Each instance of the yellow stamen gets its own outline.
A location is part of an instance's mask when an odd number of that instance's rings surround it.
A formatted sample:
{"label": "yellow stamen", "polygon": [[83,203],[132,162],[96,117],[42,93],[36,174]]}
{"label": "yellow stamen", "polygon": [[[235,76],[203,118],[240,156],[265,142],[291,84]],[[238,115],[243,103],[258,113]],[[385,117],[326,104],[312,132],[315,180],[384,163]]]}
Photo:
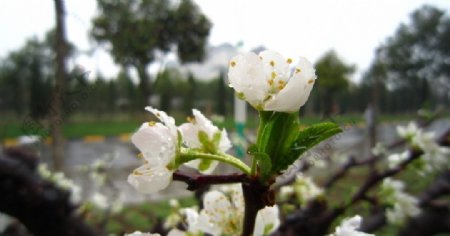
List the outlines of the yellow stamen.
{"label": "yellow stamen", "polygon": [[310,84],[314,83],[314,80],[312,79],[308,81],[308,84]]}
{"label": "yellow stamen", "polygon": [[291,64],[293,60],[290,58],[288,58],[287,61],[288,64]]}
{"label": "yellow stamen", "polygon": [[301,69],[299,68],[295,68],[295,73],[300,73],[301,71]]}
{"label": "yellow stamen", "polygon": [[271,78],[274,79],[278,76],[277,75],[276,72],[272,72],[271,74]]}
{"label": "yellow stamen", "polygon": [[231,61],[230,64],[231,67],[235,67],[237,63],[235,61]]}
{"label": "yellow stamen", "polygon": [[136,156],[139,158],[144,158],[144,157],[143,153],[140,153]]}
{"label": "yellow stamen", "polygon": [[275,66],[275,62],[272,60],[271,59],[270,64],[273,68]]}
{"label": "yellow stamen", "polygon": [[274,82],[274,81],[275,80],[271,79],[267,81],[269,85],[271,85],[272,86]]}
{"label": "yellow stamen", "polygon": [[150,126],[151,126],[151,127],[156,125],[156,122],[152,121],[146,123]]}
{"label": "yellow stamen", "polygon": [[278,88],[280,90],[284,89],[285,85],[283,84],[284,85],[279,85]]}

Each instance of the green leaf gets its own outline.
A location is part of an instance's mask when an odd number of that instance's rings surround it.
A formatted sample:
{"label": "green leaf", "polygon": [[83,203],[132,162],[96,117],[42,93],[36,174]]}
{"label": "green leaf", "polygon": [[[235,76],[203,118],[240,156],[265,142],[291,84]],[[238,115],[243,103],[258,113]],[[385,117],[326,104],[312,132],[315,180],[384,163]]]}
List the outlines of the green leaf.
{"label": "green leaf", "polygon": [[272,163],[273,166],[272,169],[273,172],[278,172],[282,171],[286,169],[298,159],[302,154],[316,145],[322,141],[327,139],[332,136],[338,133],[342,132],[342,130],[337,124],[329,122],[325,122],[311,126],[299,132],[298,132],[297,136],[294,141],[290,145],[289,150],[279,159],[275,162],[274,160]]}
{"label": "green leaf", "polygon": [[222,132],[218,131],[219,132],[214,133],[213,138],[212,142],[213,141],[214,148],[215,147],[219,147],[220,142],[221,138]]}
{"label": "green leaf", "polygon": [[264,126],[260,132],[262,132],[257,141],[258,151],[265,153],[271,158],[272,164],[278,161],[284,154],[288,152],[291,145],[295,140],[297,136],[299,131],[298,114],[294,113],[285,113],[275,112],[268,116],[265,117],[266,121]]}
{"label": "green leaf", "polygon": [[249,145],[249,146],[247,150],[247,152],[249,155],[253,155],[258,152],[258,146],[256,144],[253,144]]}
{"label": "green leaf", "polygon": [[209,143],[209,138],[206,132],[205,132],[201,130],[200,130],[197,135],[198,135],[198,138],[201,144],[205,146],[209,145],[210,141]]}
{"label": "green leaf", "polygon": [[[216,149],[214,143],[214,139],[212,142],[209,138],[208,134],[205,132],[200,130],[198,133],[198,138],[200,142],[201,143],[204,150],[205,151],[209,153],[215,153],[216,151]],[[219,139],[220,141],[220,136]],[[215,136],[214,138],[216,138]]]}

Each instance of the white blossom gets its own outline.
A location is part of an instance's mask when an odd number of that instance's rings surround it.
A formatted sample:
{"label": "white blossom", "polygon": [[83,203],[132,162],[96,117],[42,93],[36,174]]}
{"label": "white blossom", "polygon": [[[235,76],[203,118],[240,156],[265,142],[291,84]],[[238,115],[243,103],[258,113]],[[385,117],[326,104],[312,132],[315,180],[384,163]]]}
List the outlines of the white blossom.
{"label": "white blossom", "polygon": [[166,188],[170,184],[172,177],[173,172],[166,167],[161,165],[157,165],[153,166],[150,164],[144,164],[138,168],[133,171],[128,177],[128,182],[137,190],[142,193],[154,193]]}
{"label": "white blossom", "polygon": [[[224,152],[228,151],[231,147],[231,143],[228,137],[226,130],[224,128],[221,132],[218,127],[214,126],[212,122],[205,117],[199,110],[193,109],[193,113],[194,117],[190,122],[182,124],[179,128],[181,132],[184,141],[189,148],[202,148],[206,151],[215,152]],[[185,164],[191,167],[197,169],[203,173],[209,174],[215,169],[218,164],[218,161],[203,161],[199,159],[191,161]],[[199,132],[204,132],[207,136],[209,140],[213,143],[215,135],[220,135],[220,139],[218,143],[214,146],[214,150],[208,150],[204,147],[199,139]]]}
{"label": "white blossom", "polygon": [[169,200],[169,206],[173,208],[178,208],[180,205],[178,200],[173,198]]}
{"label": "white blossom", "polygon": [[123,210],[124,204],[124,198],[122,193],[118,193],[118,194],[114,200],[112,201],[111,206],[111,212],[115,214],[121,212]]}
{"label": "white blossom", "polygon": [[130,234],[125,234],[125,236],[160,236],[160,234],[157,234],[145,233],[138,231],[136,231]]}
{"label": "white blossom", "polygon": [[302,174],[298,174],[295,181],[292,185],[295,195],[300,204],[304,204],[313,199],[314,199],[323,194],[323,189],[317,186],[311,178],[303,175]]}
{"label": "white blossom", "polygon": [[450,152],[450,148],[439,145],[435,140],[435,134],[431,132],[421,132],[412,138],[413,144],[419,147],[424,153],[422,156],[422,158],[428,166],[425,166],[425,170],[439,169],[446,166],[449,160]]}
{"label": "white blossom", "polygon": [[360,227],[362,219],[359,215],[354,216],[354,217],[344,220],[340,225],[336,227],[335,232],[329,236],[374,236],[374,234],[369,234],[362,232],[358,231],[359,226]]}
{"label": "white blossom", "polygon": [[406,127],[397,127],[397,130],[400,136],[406,139],[413,146],[420,149],[424,153],[421,157],[421,161],[419,170],[421,174],[434,170],[439,169],[443,167],[448,163],[449,159],[450,152],[450,148],[441,146],[435,141],[435,133],[431,132],[426,132],[419,128],[417,126],[415,123],[411,123]]}
{"label": "white blossom", "polygon": [[381,196],[385,203],[391,206],[386,209],[386,216],[389,223],[396,224],[400,224],[404,222],[408,217],[413,217],[421,213],[420,208],[418,208],[418,200],[414,197],[404,192],[404,183],[400,181],[387,178],[383,181],[381,192]]}
{"label": "white blossom", "polygon": [[389,155],[387,159],[389,168],[395,168],[401,163],[406,160],[410,156],[410,152],[408,150],[401,153],[396,153]]}
{"label": "white blossom", "polygon": [[128,182],[140,192],[143,193],[151,193],[159,191],[167,187],[170,183],[172,179],[173,170],[169,170],[168,165],[174,163],[176,156],[176,151],[178,143],[178,132],[173,118],[169,116],[164,112],[147,106],[146,109],[155,115],[162,123],[150,122],[142,124],[138,131],[134,133],[131,139],[134,145],[141,151],[142,155],[145,160],[145,164],[134,170],[128,177]]}
{"label": "white blossom", "polygon": [[289,199],[289,198],[295,194],[294,187],[291,185],[281,186],[279,193],[280,199],[281,201],[285,201]]}
{"label": "white blossom", "polygon": [[415,136],[419,134],[421,131],[418,127],[416,123],[412,122],[411,122],[406,126],[397,126],[397,132],[401,138],[410,139]]}
{"label": "white blossom", "polygon": [[315,71],[311,63],[305,58],[299,58],[297,65],[291,71],[290,66],[292,59],[286,59],[277,52],[266,50],[257,55],[253,52],[237,55],[231,59],[228,76],[230,84],[235,90],[239,96],[247,101],[254,107],[259,110],[275,111],[282,112],[296,112],[305,104],[313,87],[316,78]]}
{"label": "white blossom", "polygon": [[109,201],[107,197],[104,194],[97,192],[92,196],[92,203],[98,208],[104,210],[108,208],[109,206]]}
{"label": "white blossom", "polygon": [[70,194],[70,199],[72,203],[79,203],[81,200],[82,189],[79,185],[75,184],[75,182],[68,178],[67,178],[63,172],[56,172],[52,173],[48,168],[46,164],[42,163],[38,165],[38,172],[42,178],[50,181],[54,183],[59,187],[65,190],[70,191],[71,195]]}
{"label": "white blossom", "polygon": [[165,166],[174,161],[176,153],[177,139],[177,129],[173,118],[168,116],[165,112],[154,109],[150,107],[146,107],[146,109],[153,113],[158,118],[163,122],[147,122],[143,123],[136,133],[133,134],[131,138],[132,142],[141,152],[144,159],[153,165],[161,165]]}
{"label": "white blossom", "polygon": [[[183,208],[178,211],[179,214],[173,214],[173,220],[179,220],[174,224],[172,224],[172,228],[181,222],[185,223],[185,226],[186,230],[184,231],[180,230],[176,228],[172,229],[168,234],[168,236],[200,236],[204,235],[201,229],[201,228],[198,227],[199,223],[199,214],[197,209],[192,207],[193,208]],[[184,221],[181,219],[183,217]],[[174,216],[176,215],[177,217]]]}
{"label": "white blossom", "polygon": [[1,213],[0,214],[0,233],[4,232],[4,231],[9,225],[12,221],[12,218],[9,216],[5,214]]}
{"label": "white blossom", "polygon": [[376,144],[371,150],[372,154],[376,156],[379,156],[386,153],[387,150],[385,145],[382,143],[380,142]]}
{"label": "white blossom", "polygon": [[[212,236],[227,235],[240,235],[242,231],[242,227],[244,214],[244,201],[242,191],[239,185],[235,185],[223,192],[214,190],[207,193],[204,198],[204,209],[200,212],[197,223],[197,228],[202,231],[214,235]],[[267,235],[276,230],[280,224],[277,205],[272,207],[266,207],[258,212],[256,219],[253,235],[258,236]]]}
{"label": "white blossom", "polygon": [[253,235],[257,236],[260,235],[268,235],[279,227],[280,223],[279,216],[279,209],[276,205],[271,207],[266,207],[260,210],[257,215]]}

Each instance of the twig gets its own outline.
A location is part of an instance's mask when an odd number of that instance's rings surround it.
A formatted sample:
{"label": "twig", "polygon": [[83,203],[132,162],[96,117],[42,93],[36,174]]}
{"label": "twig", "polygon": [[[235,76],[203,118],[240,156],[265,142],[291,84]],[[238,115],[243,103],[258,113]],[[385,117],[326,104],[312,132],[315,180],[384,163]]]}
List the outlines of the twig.
{"label": "twig", "polygon": [[173,174],[173,180],[181,181],[186,183],[188,185],[187,189],[192,191],[203,188],[210,185],[215,184],[243,183],[247,178],[247,174],[240,174],[216,175],[204,175],[196,173],[187,173],[180,171],[175,171]]}

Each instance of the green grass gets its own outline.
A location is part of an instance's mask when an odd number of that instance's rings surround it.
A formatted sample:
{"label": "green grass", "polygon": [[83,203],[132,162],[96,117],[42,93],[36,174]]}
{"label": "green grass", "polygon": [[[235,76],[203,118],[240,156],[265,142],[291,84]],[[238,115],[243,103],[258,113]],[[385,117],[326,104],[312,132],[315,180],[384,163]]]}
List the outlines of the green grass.
{"label": "green grass", "polygon": [[[97,117],[93,115],[75,115],[69,119],[63,120],[63,133],[66,138],[79,138],[88,135],[116,136],[121,134],[134,132],[140,125],[144,121],[151,119],[150,115],[144,113],[144,115],[131,115],[127,116],[115,115],[102,115]],[[45,137],[49,136],[48,133],[48,124],[39,125],[34,122],[29,126],[24,125],[24,118],[18,117],[9,117],[0,121],[0,140],[7,138],[14,138],[22,135],[33,134]],[[342,125],[359,123],[364,121],[362,114],[348,114],[346,115],[337,115],[332,117],[332,119],[323,119],[317,116],[300,117],[300,123],[306,126],[317,123],[327,121],[332,121]],[[413,119],[413,115],[384,115],[379,119],[383,122],[395,122],[409,120]],[[257,115],[253,113],[248,113],[246,128],[251,130],[257,128],[258,123],[258,119]],[[216,124],[221,128],[225,128],[230,131],[234,129],[234,122],[232,117],[226,117],[224,121]],[[177,125],[185,122],[185,117],[179,114],[176,114]]]}

